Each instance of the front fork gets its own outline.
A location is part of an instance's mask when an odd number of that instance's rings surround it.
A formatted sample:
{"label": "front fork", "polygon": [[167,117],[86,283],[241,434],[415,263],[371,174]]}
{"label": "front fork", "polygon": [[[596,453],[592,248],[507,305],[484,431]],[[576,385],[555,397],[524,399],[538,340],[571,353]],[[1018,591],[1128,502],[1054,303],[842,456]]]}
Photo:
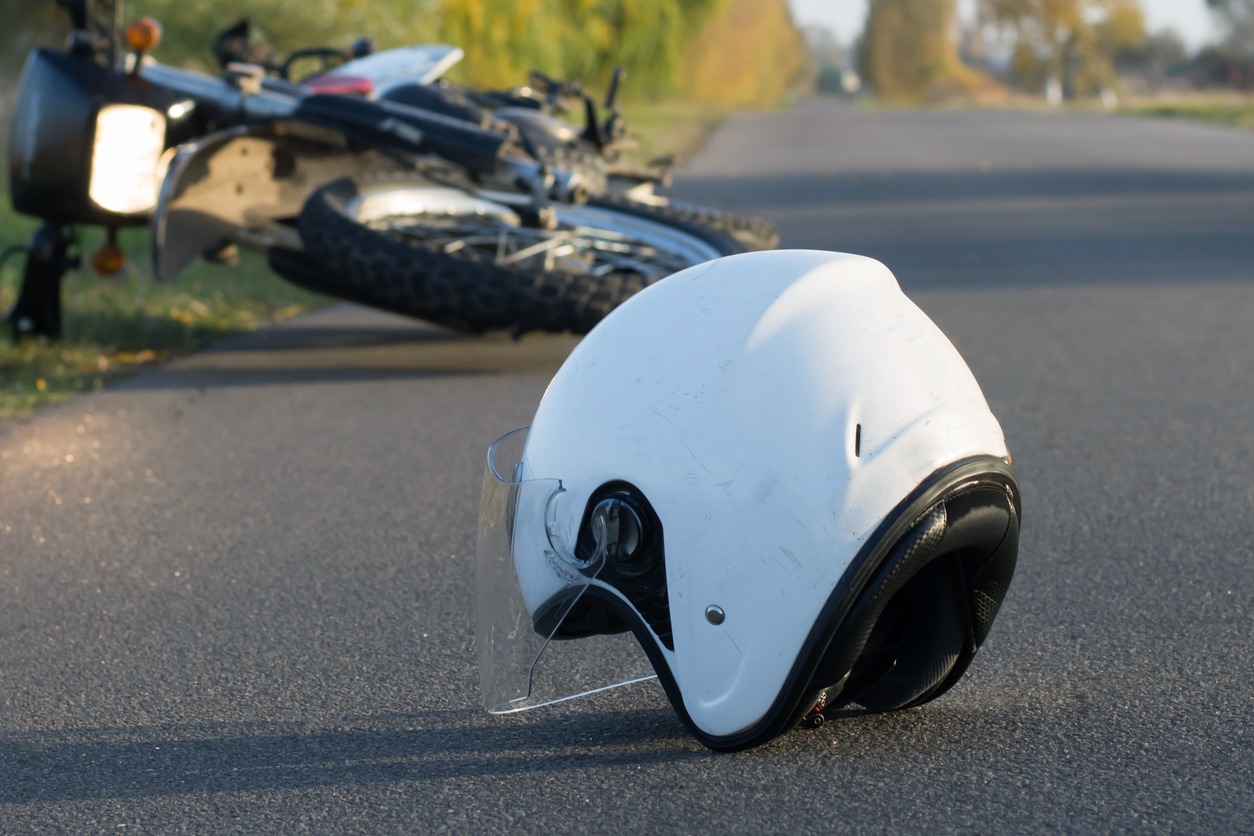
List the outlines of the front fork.
{"label": "front fork", "polygon": [[47,221],[37,230],[28,247],[23,281],[17,301],[6,317],[14,340],[30,338],[60,339],[62,330],[61,313],[61,283],[65,272],[79,266],[80,260],[68,252],[75,241],[73,228]]}

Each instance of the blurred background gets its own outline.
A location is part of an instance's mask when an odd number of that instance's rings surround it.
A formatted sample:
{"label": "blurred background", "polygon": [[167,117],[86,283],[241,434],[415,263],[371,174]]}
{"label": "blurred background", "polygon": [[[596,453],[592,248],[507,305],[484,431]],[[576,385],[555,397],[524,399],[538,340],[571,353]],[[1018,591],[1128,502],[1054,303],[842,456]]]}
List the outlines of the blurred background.
{"label": "blurred background", "polygon": [[[804,42],[785,0],[520,0],[504,3],[481,0],[318,0],[252,0],[238,3],[204,0],[151,0],[126,3],[127,15],[145,13],[162,21],[166,39],[158,54],[162,61],[213,67],[209,46],[215,33],[247,15],[280,52],[311,45],[348,46],[358,35],[372,36],[378,48],[425,42],[444,42],[461,46],[468,56],[456,73],[459,80],[477,85],[505,86],[523,83],[528,70],[538,69],[554,76],[604,83],[615,66],[624,65],[631,79],[626,92],[638,98],[672,97],[760,106],[779,100],[788,88],[802,82],[809,67]],[[5,0],[0,21],[4,76],[11,81],[31,44],[58,43],[64,29],[63,15],[52,1]]]}
{"label": "blurred background", "polygon": [[892,100],[935,101],[974,99],[985,102],[1041,98],[1052,104],[1094,98],[1110,108],[1126,97],[1187,94],[1199,91],[1248,91],[1254,78],[1254,3],[1249,0],[868,0],[794,0],[793,8],[806,33],[818,72],[816,79],[820,90],[836,91],[853,87],[848,74],[860,73],[870,92]]}
{"label": "blurred background", "polygon": [[[1248,91],[1254,83],[1254,0],[517,0],[504,4],[478,0],[253,0],[247,4],[198,0],[151,0],[127,4],[127,13],[155,15],[167,29],[161,60],[210,68],[209,44],[215,32],[247,15],[282,52],[311,44],[347,46],[357,36],[370,35],[380,48],[410,43],[447,42],[464,47],[468,58],[456,72],[460,81],[493,87],[519,83],[533,67],[557,76],[604,82],[614,66],[624,65],[632,79],[625,93],[637,100],[664,98],[762,108],[804,92],[872,95],[894,102],[973,100],[983,103],[1035,98],[1054,103],[1091,98],[1111,107],[1121,97],[1210,90]],[[5,0],[0,6],[0,78],[6,99],[31,45],[60,42],[65,25],[53,1]]]}

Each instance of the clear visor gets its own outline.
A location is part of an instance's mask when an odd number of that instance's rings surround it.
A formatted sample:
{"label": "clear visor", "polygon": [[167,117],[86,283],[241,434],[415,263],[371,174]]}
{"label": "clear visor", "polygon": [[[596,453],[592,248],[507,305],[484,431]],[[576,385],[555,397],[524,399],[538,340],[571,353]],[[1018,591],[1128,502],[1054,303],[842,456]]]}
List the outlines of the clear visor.
{"label": "clear visor", "polygon": [[596,578],[605,562],[599,554],[583,562],[575,556],[575,544],[584,509],[572,507],[559,479],[534,478],[526,469],[522,455],[528,432],[524,427],[499,438],[489,450],[481,503],[476,578],[476,634],[483,700],[490,713],[513,713],[653,678],[650,662],[631,632],[567,639],[559,636],[570,615],[594,604],[588,590],[601,585]]}

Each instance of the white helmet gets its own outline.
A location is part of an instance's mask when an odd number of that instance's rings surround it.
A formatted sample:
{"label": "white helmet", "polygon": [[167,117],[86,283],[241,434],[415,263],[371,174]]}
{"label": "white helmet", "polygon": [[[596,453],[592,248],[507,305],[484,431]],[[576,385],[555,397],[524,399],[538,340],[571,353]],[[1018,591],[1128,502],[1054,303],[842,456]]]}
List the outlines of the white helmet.
{"label": "white helmet", "polygon": [[687,269],[639,293],[607,317],[572,352],[547,389],[529,429],[506,435],[488,452],[477,571],[477,636],[483,693],[489,711],[510,713],[648,677],[650,664],[679,715],[703,743],[732,751],[760,744],[803,722],[816,726],[830,709],[854,703],[875,711],[926,703],[956,683],[987,634],[1014,572],[1019,524],[1019,494],[1002,433],[967,365],[947,338],[902,292],[887,267],[869,258],[815,251],[775,251],[732,256]]}

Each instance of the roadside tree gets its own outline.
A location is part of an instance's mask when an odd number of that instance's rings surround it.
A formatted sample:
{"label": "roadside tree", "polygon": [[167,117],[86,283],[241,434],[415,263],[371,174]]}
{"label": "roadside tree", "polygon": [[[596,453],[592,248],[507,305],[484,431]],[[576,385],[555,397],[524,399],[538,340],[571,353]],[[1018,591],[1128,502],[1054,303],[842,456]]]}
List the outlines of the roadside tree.
{"label": "roadside tree", "polygon": [[1010,34],[1014,45],[1011,72],[1023,88],[1042,90],[1053,101],[1059,101],[1066,94],[1079,96],[1103,93],[1116,89],[1115,57],[1122,49],[1140,45],[1145,39],[1144,17],[1138,0],[977,0],[982,19]]}
{"label": "roadside tree", "polygon": [[877,96],[888,100],[915,101],[923,99],[929,85],[960,66],[954,39],[955,0],[871,0],[859,57],[860,70],[864,80],[873,88]]}
{"label": "roadside tree", "polygon": [[1207,0],[1208,5],[1226,30],[1224,43],[1225,51],[1244,57],[1254,57],[1254,0]]}

